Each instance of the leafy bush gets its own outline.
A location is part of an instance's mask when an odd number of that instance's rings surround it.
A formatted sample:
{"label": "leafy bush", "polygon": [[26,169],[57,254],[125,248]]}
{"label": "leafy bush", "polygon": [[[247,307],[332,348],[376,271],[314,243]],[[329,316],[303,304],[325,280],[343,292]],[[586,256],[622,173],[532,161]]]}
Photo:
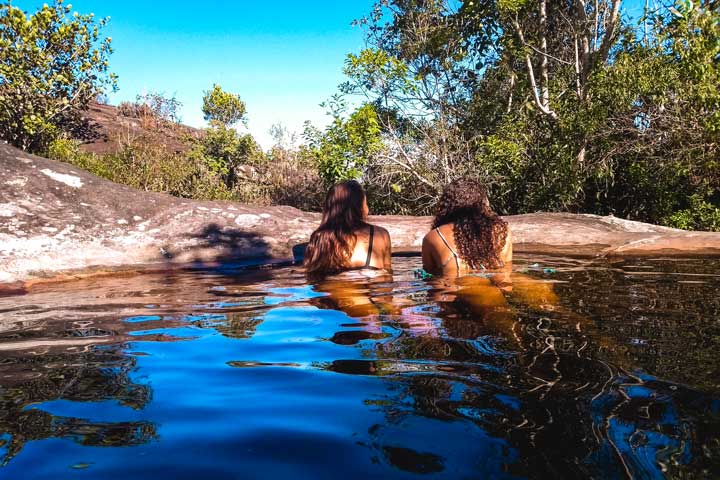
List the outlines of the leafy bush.
{"label": "leafy bush", "polygon": [[151,92],[141,95],[137,95],[135,102],[123,102],[119,104],[118,111],[121,115],[130,118],[136,118],[140,120],[145,124],[149,126],[153,122],[162,121],[174,123],[180,123],[180,118],[179,111],[183,104],[174,96],[170,97],[158,92]]}
{"label": "leafy bush", "polygon": [[82,151],[77,140],[58,138],[51,143],[46,154],[50,158],[69,163],[108,180],[143,190],[167,193],[179,197],[210,200],[231,200],[260,205],[288,205],[307,210],[317,210],[325,193],[325,187],[312,163],[312,156],[305,150],[295,151],[279,148],[274,148],[264,162],[257,159],[256,166],[249,169],[251,176],[238,176],[232,186],[227,185],[225,177],[207,166],[210,162],[193,150],[183,153],[170,152],[160,138],[145,134],[123,144],[119,152],[100,155]]}
{"label": "leafy bush", "polygon": [[308,211],[316,211],[320,209],[326,192],[326,188],[315,164],[312,154],[305,147],[295,150],[291,150],[277,146],[269,152],[267,161],[259,168],[264,196],[269,204],[280,205],[288,205]]}
{"label": "leafy bush", "polygon": [[689,208],[677,211],[663,220],[665,224],[678,228],[692,230],[699,230],[720,231],[720,202],[710,203],[707,199],[700,195],[691,195]]}
{"label": "leafy bush", "polygon": [[76,140],[58,139],[51,144],[48,150],[48,157],[69,163],[111,181],[147,191],[163,192],[180,197],[202,199],[235,199],[236,195],[232,190],[227,188],[221,178],[209,170],[202,164],[185,155],[167,151],[165,146],[154,141],[149,137],[138,137],[131,143],[125,144],[119,152],[101,155],[81,151]]}
{"label": "leafy bush", "polygon": [[238,182],[238,168],[244,165],[255,165],[262,162],[264,158],[262,151],[251,135],[247,134],[240,134],[233,128],[217,124],[205,130],[200,139],[194,141],[189,156],[197,161],[202,163],[212,172],[222,178],[225,184],[230,188]]}

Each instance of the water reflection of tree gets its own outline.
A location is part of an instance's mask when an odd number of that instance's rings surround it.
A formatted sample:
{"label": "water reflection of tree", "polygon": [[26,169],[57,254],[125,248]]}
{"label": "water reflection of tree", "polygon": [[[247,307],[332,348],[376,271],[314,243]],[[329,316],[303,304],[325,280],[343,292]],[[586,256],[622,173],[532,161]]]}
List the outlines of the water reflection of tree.
{"label": "water reflection of tree", "polygon": [[272,272],[265,270],[251,272],[242,276],[228,276],[222,278],[221,289],[210,289],[208,293],[217,300],[215,303],[203,306],[203,311],[210,315],[215,314],[219,321],[203,322],[202,320],[194,322],[197,326],[211,328],[230,338],[241,339],[247,339],[252,337],[263,320],[265,311],[270,309],[270,306],[265,304],[266,288],[263,283],[273,278]]}
{"label": "water reflection of tree", "polygon": [[[147,421],[98,421],[54,414],[43,408],[43,403],[58,400],[77,402],[112,401],[135,410],[141,410],[151,401],[152,391],[149,385],[135,382],[132,377],[138,358],[127,352],[127,341],[178,341],[184,338],[166,334],[164,330],[191,325],[216,330],[231,338],[250,338],[261,321],[265,288],[261,283],[273,277],[270,272],[259,271],[239,276],[232,270],[226,275],[219,271],[211,275],[169,274],[106,279],[102,282],[94,281],[68,292],[41,292],[32,297],[36,304],[55,306],[59,299],[71,294],[76,305],[75,309],[57,314],[50,310],[27,307],[27,315],[21,318],[17,329],[4,332],[2,339],[24,340],[23,348],[32,348],[33,341],[40,340],[50,347],[37,347],[37,352],[20,351],[0,357],[0,462],[7,464],[29,441],[56,438],[70,439],[84,445],[101,446],[132,446],[152,441],[157,435],[157,425]],[[59,340],[88,336],[86,344],[79,343],[65,349]],[[78,317],[82,322],[66,321]],[[129,317],[132,321],[118,321]]]}
{"label": "water reflection of tree", "polygon": [[[345,374],[382,375],[395,385],[390,396],[367,401],[385,413],[388,424],[372,426],[373,446],[389,463],[406,470],[412,458],[432,471],[442,471],[444,459],[431,451],[383,443],[381,432],[404,418],[417,417],[447,421],[469,421],[493,437],[503,440],[519,454],[505,465],[508,473],[534,477],[550,475],[563,477],[626,476],[700,475],[720,462],[720,455],[708,455],[708,448],[718,445],[720,400],[699,391],[632,373],[634,368],[643,368],[654,355],[663,355],[666,349],[643,358],[628,355],[626,330],[610,335],[591,318],[568,308],[578,296],[556,301],[556,305],[528,302],[529,292],[513,291],[505,305],[495,299],[489,301],[456,294],[447,299],[435,297],[436,309],[404,309],[404,313],[427,315],[429,326],[434,318],[437,328],[419,332],[406,328],[391,299],[380,303],[370,280],[354,286],[344,285],[339,290],[327,283],[319,288],[331,294],[317,305],[342,310],[357,319],[357,326],[383,325],[372,335],[359,335],[366,359],[335,360],[324,367]],[[653,305],[666,305],[672,302],[659,297],[675,294],[657,288]],[[431,289],[425,302],[433,298]],[[654,339],[648,328],[644,333]],[[614,306],[623,308],[627,301]]]}
{"label": "water reflection of tree", "polygon": [[675,259],[675,261],[643,259],[615,261],[609,269],[607,264],[597,264],[595,268],[573,270],[563,276],[569,283],[557,285],[558,291],[566,303],[579,313],[594,319],[602,336],[612,339],[627,365],[639,367],[655,376],[686,384],[705,391],[720,393],[720,325],[717,321],[720,316],[720,279],[716,276],[720,270],[720,262],[700,259]]}
{"label": "water reflection of tree", "polygon": [[156,427],[153,423],[144,421],[110,422],[99,422],[81,418],[57,416],[45,411],[41,407],[27,408],[31,405],[59,399],[78,402],[92,402],[113,400],[124,406],[137,410],[144,408],[151,400],[152,392],[149,386],[136,383],[130,378],[130,373],[136,366],[136,357],[124,353],[122,344],[103,347],[95,347],[83,353],[49,353],[42,355],[21,355],[5,356],[0,364],[0,436],[5,453],[2,463],[6,464],[19,453],[27,442],[52,438],[69,438],[84,445],[101,446],[128,446],[146,443],[156,437]]}
{"label": "water reflection of tree", "polygon": [[263,321],[262,317],[256,312],[237,312],[233,313],[224,314],[224,318],[222,322],[212,327],[223,335],[230,338],[241,339],[247,339],[252,337],[255,333],[257,328]]}

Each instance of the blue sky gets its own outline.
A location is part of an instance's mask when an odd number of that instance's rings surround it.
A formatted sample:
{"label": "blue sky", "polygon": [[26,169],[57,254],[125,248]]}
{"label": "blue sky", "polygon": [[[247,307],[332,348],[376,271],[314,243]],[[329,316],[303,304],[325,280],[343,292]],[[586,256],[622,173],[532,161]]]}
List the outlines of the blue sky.
{"label": "blue sky", "polygon": [[[65,0],[79,12],[112,17],[105,33],[112,38],[114,52],[110,59],[111,70],[119,76],[119,92],[110,96],[111,103],[134,99],[137,94],[146,91],[157,91],[176,96],[183,104],[181,115],[183,123],[199,127],[204,125],[201,109],[201,99],[204,91],[219,83],[224,89],[238,93],[247,105],[249,130],[266,149],[272,144],[268,131],[273,123],[281,122],[290,129],[300,131],[305,120],[324,126],[327,118],[319,103],[331,96],[343,80],[342,69],[346,54],[360,50],[364,44],[362,31],[350,23],[369,12],[373,2],[369,0],[305,1],[276,0],[272,2],[241,0],[210,1],[128,0],[119,1]],[[32,12],[45,2],[14,0],[12,4]]]}
{"label": "blue sky", "polygon": [[[300,132],[306,119],[321,127],[328,120],[319,103],[329,98],[343,80],[342,69],[346,53],[359,51],[364,45],[361,28],[351,26],[351,21],[369,13],[373,0],[330,0],[261,2],[248,0],[191,2],[179,0],[127,0],[119,1],[65,0],[80,12],[112,17],[105,33],[112,37],[114,52],[110,60],[111,70],[119,76],[119,91],[109,97],[112,104],[134,99],[136,95],[145,92],[160,92],[177,97],[182,103],[181,117],[184,123],[198,127],[205,126],[201,110],[202,93],[217,82],[225,89],[240,94],[248,108],[248,129],[265,149],[272,144],[268,131],[274,123],[282,122],[289,130]],[[12,4],[33,12],[44,1],[16,0]],[[643,0],[626,0],[626,11],[636,14],[642,11]]]}

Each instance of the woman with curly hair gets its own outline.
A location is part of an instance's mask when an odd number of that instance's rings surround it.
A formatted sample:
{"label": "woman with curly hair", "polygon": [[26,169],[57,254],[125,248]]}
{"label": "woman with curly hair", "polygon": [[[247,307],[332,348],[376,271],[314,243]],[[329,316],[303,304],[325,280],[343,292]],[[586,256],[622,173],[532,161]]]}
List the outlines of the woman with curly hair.
{"label": "woman with curly hair", "polygon": [[431,231],[424,238],[422,248],[423,267],[426,272],[434,275],[457,276],[472,270],[495,270],[510,267],[512,260],[512,240],[508,224],[492,210],[485,187],[478,182],[468,179],[460,179],[449,184],[444,190],[438,203]]}
{"label": "woman with curly hair", "polygon": [[331,274],[354,269],[391,269],[391,246],[389,234],[384,228],[366,223],[369,212],[365,194],[360,184],[354,180],[337,183],[329,190],[324,203],[321,223],[318,229],[313,232],[306,248],[304,264],[308,274]]}

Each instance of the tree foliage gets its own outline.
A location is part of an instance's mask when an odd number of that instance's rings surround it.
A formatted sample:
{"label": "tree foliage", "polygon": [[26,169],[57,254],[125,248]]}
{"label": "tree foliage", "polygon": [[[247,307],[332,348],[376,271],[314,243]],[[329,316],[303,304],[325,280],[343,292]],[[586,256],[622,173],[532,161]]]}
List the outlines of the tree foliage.
{"label": "tree foliage", "polygon": [[[326,105],[331,121],[322,129],[306,124],[303,145],[297,146],[281,127],[273,130],[279,140],[269,153],[262,152],[252,137],[234,129],[246,120],[246,106],[239,96],[215,85],[203,95],[203,113],[211,126],[185,152],[166,157],[153,148],[132,145],[107,161],[125,182],[181,195],[202,196],[197,188],[210,188],[211,196],[286,202],[310,209],[328,183],[357,178],[366,184],[373,210],[380,213],[428,214],[444,185],[458,177],[477,177],[487,184],[498,212],[511,213],[551,210],[610,214],[693,229],[720,229],[720,10],[714,0],[660,4],[648,2],[641,18],[630,17],[622,0],[457,0],[378,0],[369,15],[357,22],[366,31],[366,48],[348,55],[343,69],[348,79]],[[50,144],[55,156],[74,158],[109,177],[96,157],[87,157],[58,136],[81,138],[81,110],[105,88],[115,84],[106,67],[111,43],[99,34],[106,21],[76,14],[59,1],[29,16],[7,3],[0,8],[0,137],[22,148],[38,151]],[[124,107],[171,123],[178,121],[178,103],[152,94]],[[127,168],[159,174],[164,180],[155,183],[148,177],[136,178]],[[170,175],[174,161],[183,166],[180,180]],[[147,156],[148,162],[138,161],[138,151]]]}
{"label": "tree foliage", "polygon": [[204,114],[204,118],[212,124],[221,125],[225,127],[230,127],[244,120],[246,111],[246,105],[241,99],[239,95],[224,91],[220,85],[215,84],[212,89],[204,93],[202,110]]}
{"label": "tree foliage", "polygon": [[206,120],[210,122],[210,127],[205,131],[201,140],[196,143],[191,153],[196,158],[202,159],[211,170],[221,176],[229,187],[233,186],[237,179],[237,168],[244,164],[254,164],[262,155],[262,151],[250,134],[241,135],[233,126],[238,123],[245,120],[246,106],[239,95],[223,90],[220,85],[215,84],[212,89],[204,93],[202,109]]}
{"label": "tree foliage", "polygon": [[720,13],[713,1],[687,2],[646,11],[642,18],[633,20],[624,12],[622,0],[572,1],[476,0],[463,2],[399,0],[381,0],[359,24],[366,29],[368,48],[347,58],[345,71],[349,80],[341,88],[345,94],[360,95],[378,111],[384,146],[367,163],[362,175],[387,199],[384,209],[424,214],[443,185],[457,176],[478,176],[490,186],[496,208],[505,213],[551,210],[603,213],[694,228],[717,228],[712,219],[720,204],[718,166],[719,26]]}
{"label": "tree foliage", "polygon": [[320,175],[328,185],[340,181],[359,178],[371,160],[382,148],[381,129],[377,113],[373,105],[365,104],[359,107],[346,118],[344,117],[347,107],[340,97],[336,96],[323,105],[327,107],[332,118],[331,122],[325,130],[321,131],[309,125],[306,126],[305,137],[316,163]]}
{"label": "tree foliage", "polygon": [[81,114],[88,104],[107,88],[115,88],[115,76],[108,72],[108,58],[112,51],[110,38],[105,38],[100,34],[108,19],[95,19],[93,14],[82,15],[72,11],[71,5],[63,5],[62,0],[57,0],[51,5],[45,5],[30,16],[8,2],[0,4],[0,137],[18,148],[41,153],[52,140],[63,134],[82,138],[86,126]]}

